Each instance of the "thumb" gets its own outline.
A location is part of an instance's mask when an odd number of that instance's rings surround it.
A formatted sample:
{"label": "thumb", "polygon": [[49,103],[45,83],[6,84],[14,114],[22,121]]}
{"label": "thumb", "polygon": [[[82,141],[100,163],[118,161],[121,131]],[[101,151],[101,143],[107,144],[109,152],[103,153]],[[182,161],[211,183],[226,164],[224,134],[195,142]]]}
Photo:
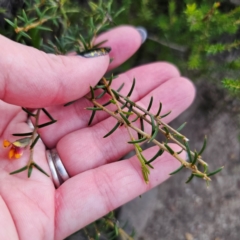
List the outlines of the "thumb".
{"label": "thumb", "polygon": [[89,92],[89,87],[95,85],[105,73],[109,64],[109,57],[106,52],[99,57],[96,53],[96,57],[87,58],[80,56],[64,56],[45,53],[36,49],[14,42],[0,35],[0,99],[6,102],[17,105],[32,108],[46,107],[52,105],[62,104],[74,100],[83,96]]}

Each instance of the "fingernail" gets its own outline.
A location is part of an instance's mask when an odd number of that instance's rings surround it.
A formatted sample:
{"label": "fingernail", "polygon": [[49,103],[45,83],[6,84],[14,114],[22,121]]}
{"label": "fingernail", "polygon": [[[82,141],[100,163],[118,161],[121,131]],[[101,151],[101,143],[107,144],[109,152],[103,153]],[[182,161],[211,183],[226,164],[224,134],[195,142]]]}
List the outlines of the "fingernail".
{"label": "fingernail", "polygon": [[111,48],[109,47],[105,47],[103,48],[99,48],[87,50],[79,53],[79,55],[84,57],[87,58],[91,58],[107,55],[111,50]]}
{"label": "fingernail", "polygon": [[141,26],[137,27],[136,28],[136,29],[139,33],[141,37],[142,41],[141,40],[142,45],[146,40],[148,36],[147,30],[143,27],[139,27]]}

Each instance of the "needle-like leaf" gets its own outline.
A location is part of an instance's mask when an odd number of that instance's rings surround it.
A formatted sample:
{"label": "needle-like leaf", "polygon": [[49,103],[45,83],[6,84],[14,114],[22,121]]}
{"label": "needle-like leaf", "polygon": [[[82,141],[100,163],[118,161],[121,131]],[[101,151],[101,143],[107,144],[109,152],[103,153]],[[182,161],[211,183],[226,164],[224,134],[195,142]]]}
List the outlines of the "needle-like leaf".
{"label": "needle-like leaf", "polygon": [[216,174],[221,171],[223,170],[221,169],[225,168],[223,166],[221,167],[216,170],[212,172],[207,174],[208,178],[210,176],[212,176]]}
{"label": "needle-like leaf", "polygon": [[14,136],[30,136],[34,133],[33,132],[29,132],[27,133],[19,133],[11,134]]}
{"label": "needle-like leaf", "polygon": [[57,122],[57,120],[53,120],[55,121],[48,122],[37,126],[38,128],[42,128],[48,126]]}
{"label": "needle-like leaf", "polygon": [[30,147],[30,149],[33,149],[40,137],[40,135],[37,135],[37,136],[34,140]]}
{"label": "needle-like leaf", "polygon": [[147,111],[151,111],[150,110],[152,106],[153,100],[153,98],[152,95],[148,106]]}
{"label": "needle-like leaf", "polygon": [[158,111],[156,115],[154,116],[158,117],[160,115],[162,108],[162,103],[160,102]]}
{"label": "needle-like leaf", "polygon": [[105,138],[112,134],[120,125],[122,123],[118,122],[113,128],[113,129],[106,134],[103,138]]}
{"label": "needle-like leaf", "polygon": [[146,139],[147,141],[147,137],[143,137],[143,138],[132,141],[127,142],[130,144],[140,143],[145,141]]}
{"label": "needle-like leaf", "polygon": [[46,115],[46,117],[47,115],[49,119],[53,121],[54,121],[54,119],[50,114],[45,108],[42,108],[42,110]]}
{"label": "needle-like leaf", "polygon": [[29,179],[32,173],[33,167],[32,163],[28,168],[28,177]]}
{"label": "needle-like leaf", "polygon": [[198,153],[200,156],[202,154],[206,147],[207,141],[207,137],[205,136],[203,145],[201,149]]}
{"label": "needle-like leaf", "polygon": [[88,126],[90,126],[93,120],[96,113],[96,111],[92,111],[92,113],[90,119],[88,123]]}
{"label": "needle-like leaf", "polygon": [[28,167],[26,166],[23,167],[17,170],[10,173],[10,175],[16,174],[23,171],[27,170]]}
{"label": "needle-like leaf", "polygon": [[169,175],[173,175],[181,171],[184,167],[184,165],[181,165],[179,168],[169,174]]}
{"label": "needle-like leaf", "polygon": [[145,163],[148,164],[154,161],[155,159],[163,154],[164,150],[160,149],[159,150],[150,160]]}
{"label": "needle-like leaf", "polygon": [[32,113],[32,112],[27,109],[23,107],[22,108],[23,112],[24,111],[31,116],[35,117],[36,115]]}
{"label": "needle-like leaf", "polygon": [[188,183],[193,179],[194,175],[192,174],[191,174],[187,181],[185,183],[187,184]]}
{"label": "needle-like leaf", "polygon": [[134,77],[133,82],[131,88],[128,94],[127,93],[127,97],[130,97],[133,91],[135,86],[135,82],[136,82]]}
{"label": "needle-like leaf", "polygon": [[50,177],[40,166],[35,163],[33,163],[33,166],[36,168],[41,172],[47,176]]}

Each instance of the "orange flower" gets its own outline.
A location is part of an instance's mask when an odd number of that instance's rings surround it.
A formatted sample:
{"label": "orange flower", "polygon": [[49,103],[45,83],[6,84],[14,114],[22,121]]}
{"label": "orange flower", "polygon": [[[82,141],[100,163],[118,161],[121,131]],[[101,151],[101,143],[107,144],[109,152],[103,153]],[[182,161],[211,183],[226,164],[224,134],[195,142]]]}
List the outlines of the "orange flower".
{"label": "orange flower", "polygon": [[7,140],[4,140],[3,143],[4,148],[11,147],[8,154],[9,159],[16,158],[16,159],[20,158],[23,154],[24,149],[29,145],[31,138],[27,137],[25,138],[19,139],[12,143]]}

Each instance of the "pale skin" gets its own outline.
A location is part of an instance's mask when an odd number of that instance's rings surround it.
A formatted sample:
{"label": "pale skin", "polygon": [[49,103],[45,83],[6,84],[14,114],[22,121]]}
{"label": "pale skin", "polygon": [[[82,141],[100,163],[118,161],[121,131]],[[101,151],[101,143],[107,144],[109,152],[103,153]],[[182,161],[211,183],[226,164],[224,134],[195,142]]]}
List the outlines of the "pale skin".
{"label": "pale skin", "polygon": [[[123,127],[106,139],[101,138],[115,125],[116,120],[109,118],[107,114],[101,113],[97,115],[91,127],[86,126],[91,113],[83,108],[91,105],[84,97],[89,91],[89,85],[94,86],[107,71],[121,64],[137,51],[141,44],[141,37],[134,27],[124,26],[110,30],[98,37],[96,41],[109,40],[104,46],[110,46],[112,50],[109,55],[88,59],[77,56],[60,56],[48,55],[32,48],[20,45],[0,36],[0,58],[0,110],[1,114],[0,123],[1,143],[5,138],[13,142],[16,138],[11,135],[17,132],[29,132],[29,128],[26,122],[26,115],[19,106],[33,108],[48,107],[47,109],[58,122],[40,131],[41,136],[44,143],[40,142],[35,146],[34,159],[49,175],[50,172],[45,155],[45,145],[49,148],[56,147],[64,165],[71,177],[56,190],[51,179],[34,169],[31,178],[27,179],[27,173],[23,172],[16,175],[8,175],[12,171],[25,166],[30,152],[25,151],[22,158],[15,160],[8,160],[8,150],[2,148],[0,152],[0,224],[1,228],[0,239],[29,239],[29,235],[37,239],[63,239],[74,232],[134,198],[163,182],[169,177],[169,173],[179,167],[179,162],[166,152],[153,163],[154,168],[151,172],[149,185],[145,183],[142,177],[140,165],[137,158],[133,157],[125,161],[117,161],[133,148],[126,143],[129,139],[127,130]],[[171,121],[186,109],[192,103],[195,93],[193,84],[187,79],[181,76],[176,67],[167,62],[158,62],[141,66],[130,70],[120,75],[113,83],[113,87],[117,88],[124,81],[125,86],[122,92],[127,93],[131,85],[133,77],[137,78],[136,89],[132,96],[133,100],[147,107],[150,97],[154,96],[153,112],[157,112],[159,101],[163,102],[163,111],[173,110],[171,114],[166,118],[166,122]],[[147,159],[153,156],[157,150],[155,146],[143,152]],[[61,105],[74,99],[80,99],[68,108]],[[48,119],[42,115],[39,121],[43,122]],[[114,58],[113,62],[109,65],[109,57]],[[177,149],[176,145],[171,145],[172,149]]]}

